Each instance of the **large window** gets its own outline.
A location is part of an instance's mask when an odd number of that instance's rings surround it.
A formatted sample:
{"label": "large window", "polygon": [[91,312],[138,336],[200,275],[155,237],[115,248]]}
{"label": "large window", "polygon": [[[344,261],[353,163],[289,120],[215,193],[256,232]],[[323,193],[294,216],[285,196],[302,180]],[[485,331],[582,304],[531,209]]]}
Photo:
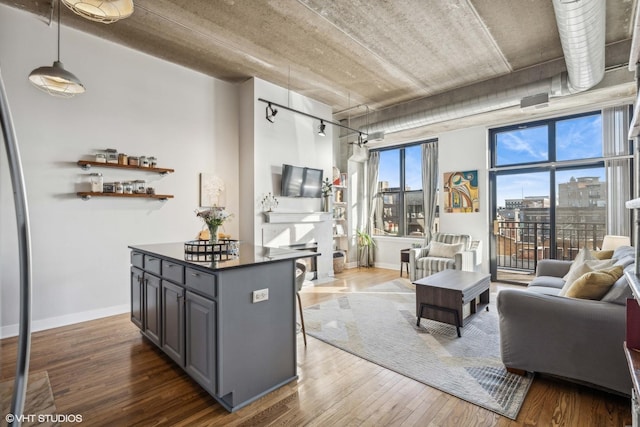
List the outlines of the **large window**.
{"label": "large window", "polygon": [[[580,248],[587,247],[594,249],[601,246],[603,237],[607,232],[609,205],[624,203],[610,196],[608,189],[611,185],[620,186],[627,185],[624,181],[608,182],[607,161],[612,158],[605,156],[603,113],[599,112],[590,113],[495,129],[490,132],[492,156],[493,210],[496,238],[496,265],[498,269],[534,270],[538,260],[546,258],[573,259]],[[616,155],[621,156],[627,155],[631,152],[627,149]],[[626,167],[631,170],[629,162]]]}
{"label": "large window", "polygon": [[399,236],[424,236],[425,222],[424,207],[422,187],[422,172],[421,145],[417,144],[393,149],[380,150],[380,157],[378,177],[378,199],[377,208],[379,212],[375,215],[374,228],[374,234],[378,235]]}

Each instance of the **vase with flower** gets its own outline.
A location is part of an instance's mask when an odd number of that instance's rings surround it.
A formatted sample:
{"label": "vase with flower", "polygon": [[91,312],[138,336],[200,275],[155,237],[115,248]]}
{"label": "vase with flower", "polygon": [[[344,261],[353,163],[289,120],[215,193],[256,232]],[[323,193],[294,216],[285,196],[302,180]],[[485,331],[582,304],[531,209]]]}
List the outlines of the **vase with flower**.
{"label": "vase with flower", "polygon": [[321,194],[322,192],[322,197],[321,210],[324,212],[329,212],[330,204],[329,199],[330,201],[330,196],[332,192],[333,184],[329,180],[329,178],[325,178],[325,179],[322,183]]}
{"label": "vase with flower", "polygon": [[213,206],[213,207],[195,211],[196,215],[202,219],[208,228],[210,236],[208,241],[212,244],[218,243],[218,228],[223,225],[225,221],[229,220],[233,216],[223,207]]}

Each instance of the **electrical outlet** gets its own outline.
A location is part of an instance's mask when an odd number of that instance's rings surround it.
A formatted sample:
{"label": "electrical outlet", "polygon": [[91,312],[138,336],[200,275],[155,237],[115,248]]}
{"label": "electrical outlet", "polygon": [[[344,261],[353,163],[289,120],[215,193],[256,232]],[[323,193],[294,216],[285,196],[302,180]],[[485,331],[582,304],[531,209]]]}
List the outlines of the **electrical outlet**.
{"label": "electrical outlet", "polygon": [[269,292],[268,288],[264,288],[266,289],[262,289],[253,291],[252,296],[253,294],[252,302],[255,303],[268,300],[269,298]]}

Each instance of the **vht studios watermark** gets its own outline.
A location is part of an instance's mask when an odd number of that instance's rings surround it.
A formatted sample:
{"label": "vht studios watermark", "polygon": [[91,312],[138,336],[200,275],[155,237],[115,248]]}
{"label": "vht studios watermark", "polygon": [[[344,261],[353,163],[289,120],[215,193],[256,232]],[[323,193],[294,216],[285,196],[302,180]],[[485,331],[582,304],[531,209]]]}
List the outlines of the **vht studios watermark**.
{"label": "vht studios watermark", "polygon": [[10,424],[17,421],[18,422],[23,423],[27,422],[32,423],[36,422],[41,423],[49,422],[50,423],[80,423],[84,420],[81,414],[27,414],[17,415],[9,413],[5,417],[5,421]]}

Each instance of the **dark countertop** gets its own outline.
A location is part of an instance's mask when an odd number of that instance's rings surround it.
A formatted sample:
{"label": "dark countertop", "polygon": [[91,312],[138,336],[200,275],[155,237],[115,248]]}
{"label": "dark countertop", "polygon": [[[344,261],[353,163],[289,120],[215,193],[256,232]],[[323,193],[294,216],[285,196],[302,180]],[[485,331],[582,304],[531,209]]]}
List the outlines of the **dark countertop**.
{"label": "dark countertop", "polygon": [[190,261],[185,260],[184,242],[177,242],[175,243],[170,243],[139,245],[128,245],[130,249],[163,258],[170,259],[181,264],[202,269],[217,271],[233,268],[239,268],[259,264],[291,259],[315,257],[321,254],[310,250],[298,250],[257,246],[246,243],[239,243],[239,256],[227,260],[202,262]]}

